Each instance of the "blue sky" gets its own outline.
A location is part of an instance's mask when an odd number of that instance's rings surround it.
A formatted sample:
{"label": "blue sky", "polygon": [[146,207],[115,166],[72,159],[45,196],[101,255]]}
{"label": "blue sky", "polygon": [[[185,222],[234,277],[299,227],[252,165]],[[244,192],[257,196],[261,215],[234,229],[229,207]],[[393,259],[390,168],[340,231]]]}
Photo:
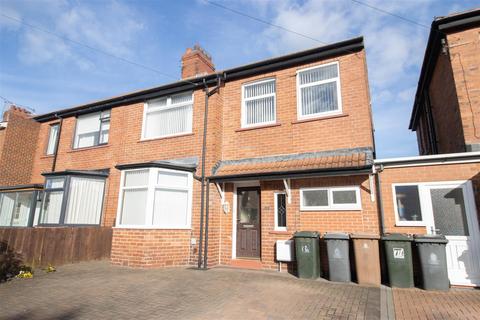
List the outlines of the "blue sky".
{"label": "blue sky", "polygon": [[[134,1],[110,0],[0,0],[0,13],[106,52],[150,67],[168,76],[132,65],[27,26],[0,15],[0,95],[21,105],[33,107],[38,114],[132,91],[171,82],[180,77],[180,58],[186,48],[198,42],[212,55],[217,69],[223,69],[291,52],[318,46],[322,44],[213,6],[202,0],[155,1],[151,0]],[[365,37],[378,157],[417,155],[416,135],[408,130],[408,122],[429,29],[371,9],[349,0],[213,0],[223,5],[309,36],[325,43],[335,42],[361,35]],[[419,0],[393,1],[361,0],[371,5],[429,26],[433,17],[473,8],[479,4],[475,1]]]}

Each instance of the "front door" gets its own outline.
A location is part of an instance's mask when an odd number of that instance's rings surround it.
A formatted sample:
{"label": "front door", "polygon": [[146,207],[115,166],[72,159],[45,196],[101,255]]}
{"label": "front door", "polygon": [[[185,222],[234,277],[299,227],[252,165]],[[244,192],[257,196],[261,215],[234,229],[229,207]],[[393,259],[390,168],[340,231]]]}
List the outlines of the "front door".
{"label": "front door", "polygon": [[480,286],[480,234],[472,187],[471,182],[465,183],[439,184],[425,186],[426,208],[426,212],[427,232],[431,234],[440,234],[445,235],[449,242],[446,247],[448,273],[451,284],[458,285],[471,285]]}
{"label": "front door", "polygon": [[237,188],[237,237],[236,241],[237,245],[237,257],[242,258],[260,258],[260,187],[250,187],[248,188]]}

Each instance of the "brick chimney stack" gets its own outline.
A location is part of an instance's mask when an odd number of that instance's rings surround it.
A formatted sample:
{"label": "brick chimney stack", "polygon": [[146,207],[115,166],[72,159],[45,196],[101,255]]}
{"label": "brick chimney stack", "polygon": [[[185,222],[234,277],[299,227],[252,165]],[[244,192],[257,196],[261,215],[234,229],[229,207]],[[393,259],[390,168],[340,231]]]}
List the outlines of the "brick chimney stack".
{"label": "brick chimney stack", "polygon": [[10,116],[14,114],[22,118],[30,118],[32,115],[32,113],[28,110],[24,108],[13,105],[10,105],[10,107],[4,111],[3,116],[3,121],[5,121],[5,122],[9,120]]}
{"label": "brick chimney stack", "polygon": [[188,48],[182,57],[182,79],[201,76],[208,74],[215,73],[215,68],[211,56],[202,48],[197,44],[192,48]]}

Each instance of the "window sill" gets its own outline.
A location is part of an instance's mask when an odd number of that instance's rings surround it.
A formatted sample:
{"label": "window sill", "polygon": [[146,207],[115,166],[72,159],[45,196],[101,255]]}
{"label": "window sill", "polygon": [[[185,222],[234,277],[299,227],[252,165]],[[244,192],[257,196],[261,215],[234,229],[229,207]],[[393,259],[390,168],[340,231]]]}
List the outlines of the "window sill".
{"label": "window sill", "polygon": [[281,123],[274,123],[272,124],[268,124],[255,126],[242,128],[234,130],[236,131],[234,132],[240,132],[253,130],[258,129],[269,128],[281,126]]}
{"label": "window sill", "polygon": [[43,155],[39,158],[42,159],[53,159],[54,157],[54,155]]}
{"label": "window sill", "polygon": [[303,212],[314,212],[316,211],[325,212],[332,211],[330,212],[348,211],[362,211],[362,208],[300,208],[300,211]]}
{"label": "window sill", "polygon": [[119,230],[125,229],[144,230],[157,230],[176,231],[174,230],[182,231],[186,231],[191,230],[191,227],[179,228],[181,227],[172,228],[162,227],[150,226],[152,227],[146,226],[114,226],[113,229],[121,229]]}
{"label": "window sill", "polygon": [[66,152],[69,153],[78,152],[90,150],[105,148],[111,146],[108,144],[104,144],[95,146],[79,148],[75,149],[72,149]]}
{"label": "window sill", "polygon": [[279,235],[292,235],[292,232],[285,230],[275,230],[267,232],[270,234]]}
{"label": "window sill", "polygon": [[397,227],[426,227],[426,224],[423,222],[398,222],[394,225]]}
{"label": "window sill", "polygon": [[332,119],[345,117],[349,116],[349,114],[343,113],[341,114],[330,115],[324,116],[320,116],[309,118],[301,119],[294,121],[290,122],[293,124],[305,123],[315,121]]}
{"label": "window sill", "polygon": [[192,136],[195,134],[193,133],[183,133],[181,134],[165,136],[154,138],[148,138],[139,140],[138,143],[140,143],[152,141],[168,139],[175,138],[190,136]]}

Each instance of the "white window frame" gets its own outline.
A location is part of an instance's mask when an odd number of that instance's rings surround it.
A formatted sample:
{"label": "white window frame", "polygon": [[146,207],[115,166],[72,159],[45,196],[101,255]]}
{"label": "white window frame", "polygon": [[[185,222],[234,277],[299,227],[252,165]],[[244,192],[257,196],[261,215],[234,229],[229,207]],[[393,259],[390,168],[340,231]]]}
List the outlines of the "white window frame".
{"label": "white window frame", "polygon": [[[193,127],[194,123],[193,119],[194,115],[194,99],[195,95],[193,91],[191,93],[192,97],[191,102],[186,103],[182,103],[171,105],[171,97],[183,93],[181,92],[170,95],[166,97],[165,96],[156,98],[150,99],[144,103],[143,116],[142,124],[141,141],[155,140],[155,139],[171,137],[180,136],[193,133]],[[191,130],[178,133],[148,137],[145,136],[146,132],[146,128],[147,116],[149,113],[153,113],[157,111],[161,111],[176,108],[183,107],[192,104],[192,120],[191,118],[192,123]],[[149,102],[156,100],[163,99],[161,98],[166,98],[168,103],[164,106],[155,107],[149,110],[148,108]]]}
{"label": "white window frame", "polygon": [[[339,61],[328,63],[297,70],[296,74],[297,100],[297,116],[298,120],[303,120],[315,118],[319,118],[342,114],[342,106],[341,85],[340,74]],[[322,112],[317,113],[308,115],[302,115],[302,108],[301,89],[307,87],[329,83],[336,82],[337,88],[338,110]],[[337,77],[324,80],[301,85],[300,82],[300,78],[299,74],[305,71],[311,70],[327,66],[336,64],[337,68]]]}
{"label": "white window frame", "polygon": [[[425,227],[427,223],[424,216],[425,209],[425,201],[422,199],[424,191],[423,190],[423,185],[426,185],[426,183],[422,184],[423,183],[414,182],[412,183],[392,183],[392,195],[393,205],[395,217],[395,225],[400,226]],[[398,209],[397,201],[396,186],[418,186],[418,193],[420,205],[420,209],[422,214],[422,220],[414,221],[404,221],[400,220]]]}
{"label": "white window frame", "polygon": [[[248,128],[252,127],[263,126],[276,123],[277,104],[276,93],[276,78],[269,78],[267,79],[263,79],[258,81],[250,82],[242,84],[241,97],[241,128]],[[251,124],[246,124],[246,102],[259,99],[269,97],[274,96],[274,119],[271,121],[262,122]],[[249,98],[245,98],[245,87],[259,84],[268,82],[272,82],[272,80],[275,84],[275,91],[272,93],[254,97]]]}
{"label": "white window frame", "polygon": [[[54,155],[56,152],[57,145],[59,140],[59,135],[60,123],[58,122],[56,123],[54,123],[49,126],[49,131],[48,135],[47,146],[45,152],[46,155]],[[56,132],[57,135],[54,141],[53,140],[53,144],[52,148],[53,148],[52,152],[49,152],[50,147],[51,137],[53,132],[53,128],[56,127],[57,133]]]}
{"label": "white window frame", "polygon": [[[193,187],[193,173],[185,171],[159,168],[146,167],[148,168],[128,169],[121,171],[120,188],[118,199],[116,222],[115,228],[140,229],[160,229],[183,230],[187,230],[191,229],[192,211]],[[182,227],[161,226],[153,224],[153,215],[155,196],[155,192],[157,189],[172,190],[182,190],[188,192],[187,215],[187,225]],[[120,224],[123,206],[122,208],[124,194],[124,190],[145,189],[147,189],[145,221],[145,224],[141,225],[136,225]],[[187,187],[171,187],[161,184],[157,184],[158,172],[169,172],[186,174],[188,180]],[[148,170],[148,185],[144,186],[125,187],[124,185],[126,172],[138,171],[142,171],[144,170]]]}
{"label": "white window frame", "polygon": [[274,230],[277,231],[287,231],[288,222],[288,218],[287,213],[288,215],[288,210],[286,210],[286,222],[287,226],[283,227],[278,226],[278,211],[277,213],[278,205],[278,196],[281,195],[285,195],[286,204],[285,202],[286,208],[288,203],[287,198],[287,193],[285,192],[274,192]]}
{"label": "white window frame", "polygon": [[[300,210],[303,211],[358,211],[362,210],[362,203],[360,190],[360,186],[345,186],[343,187],[323,187],[301,188],[300,191]],[[322,190],[327,190],[328,206],[304,206],[303,201],[303,191],[319,191]],[[357,203],[353,204],[333,204],[333,191],[355,191]]]}

